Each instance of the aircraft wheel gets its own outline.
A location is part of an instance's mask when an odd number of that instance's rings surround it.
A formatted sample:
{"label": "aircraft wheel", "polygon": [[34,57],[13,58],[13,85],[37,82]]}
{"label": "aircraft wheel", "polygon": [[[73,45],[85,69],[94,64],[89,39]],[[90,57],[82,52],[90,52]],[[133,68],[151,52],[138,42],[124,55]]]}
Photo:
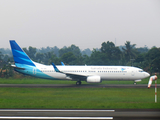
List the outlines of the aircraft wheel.
{"label": "aircraft wheel", "polygon": [[77,85],[81,85],[81,81],[77,81],[76,84]]}
{"label": "aircraft wheel", "polygon": [[79,82],[81,86],[81,81],[79,81]]}

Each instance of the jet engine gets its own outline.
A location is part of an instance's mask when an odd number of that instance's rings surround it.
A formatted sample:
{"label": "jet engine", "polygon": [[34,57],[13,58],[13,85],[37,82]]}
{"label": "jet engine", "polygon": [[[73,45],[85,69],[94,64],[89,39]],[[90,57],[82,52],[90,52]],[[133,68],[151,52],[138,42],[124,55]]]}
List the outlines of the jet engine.
{"label": "jet engine", "polygon": [[89,83],[101,83],[101,77],[99,76],[91,76],[87,77],[87,78],[86,82]]}

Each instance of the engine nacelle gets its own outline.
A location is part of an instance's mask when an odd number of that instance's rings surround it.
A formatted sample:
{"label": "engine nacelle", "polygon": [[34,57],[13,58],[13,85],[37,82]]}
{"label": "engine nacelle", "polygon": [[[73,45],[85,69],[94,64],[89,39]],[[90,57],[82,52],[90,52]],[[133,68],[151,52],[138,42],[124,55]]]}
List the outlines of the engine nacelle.
{"label": "engine nacelle", "polygon": [[141,82],[143,80],[139,79],[141,80],[135,80],[135,82]]}
{"label": "engine nacelle", "polygon": [[101,77],[99,76],[91,76],[87,77],[87,78],[86,82],[89,83],[101,83]]}

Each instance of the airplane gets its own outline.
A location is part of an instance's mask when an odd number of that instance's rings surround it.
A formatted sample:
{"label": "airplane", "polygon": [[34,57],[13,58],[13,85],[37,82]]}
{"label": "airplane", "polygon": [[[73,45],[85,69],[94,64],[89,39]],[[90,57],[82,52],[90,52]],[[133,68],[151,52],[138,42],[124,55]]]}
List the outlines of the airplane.
{"label": "airplane", "polygon": [[21,48],[16,42],[15,40],[10,40],[10,44],[12,51],[13,56],[15,64],[13,65],[11,65],[14,69],[16,71],[23,74],[36,77],[45,79],[58,80],[66,80],[77,81],[76,84],[77,85],[81,85],[81,81],[85,81],[88,83],[100,83],[104,80],[131,80],[137,82],[142,80],[140,79],[143,79],[150,76],[150,74],[137,67],[125,66],[83,66],[65,65],[63,64],[65,63],[61,62],[62,65],[55,65],[53,62],[52,65],[45,65],[32,61],[29,57]]}

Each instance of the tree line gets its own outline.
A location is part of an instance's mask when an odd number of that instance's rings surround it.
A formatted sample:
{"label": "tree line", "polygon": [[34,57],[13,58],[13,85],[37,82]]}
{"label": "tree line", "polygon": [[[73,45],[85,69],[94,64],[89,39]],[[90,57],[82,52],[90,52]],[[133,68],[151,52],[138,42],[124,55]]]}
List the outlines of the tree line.
{"label": "tree line", "polygon": [[[154,47],[153,46],[150,50],[146,47],[136,48],[136,44],[131,44],[131,42],[127,40],[124,46],[115,46],[114,42],[106,41],[108,42],[103,42],[100,49],[94,49],[91,51],[90,49],[86,49],[82,51],[81,51],[79,47],[75,45],[72,45],[68,47],[64,47],[60,49],[57,47],[50,47],[38,49],[34,47],[29,46],[29,48],[23,48],[23,49],[26,53],[33,61],[48,65],[50,65],[53,61],[56,65],[60,65],[61,61],[65,64],[68,65],[116,65],[129,66],[133,66],[141,68],[146,71],[152,74],[152,73],[156,72],[160,72],[160,48]],[[12,67],[11,69],[10,64],[14,62],[12,55],[9,54],[12,53],[8,51],[8,48],[6,54],[4,54],[5,49],[1,48],[0,51],[0,76],[6,76],[8,77],[13,76]],[[5,71],[4,73],[2,72]]]}

